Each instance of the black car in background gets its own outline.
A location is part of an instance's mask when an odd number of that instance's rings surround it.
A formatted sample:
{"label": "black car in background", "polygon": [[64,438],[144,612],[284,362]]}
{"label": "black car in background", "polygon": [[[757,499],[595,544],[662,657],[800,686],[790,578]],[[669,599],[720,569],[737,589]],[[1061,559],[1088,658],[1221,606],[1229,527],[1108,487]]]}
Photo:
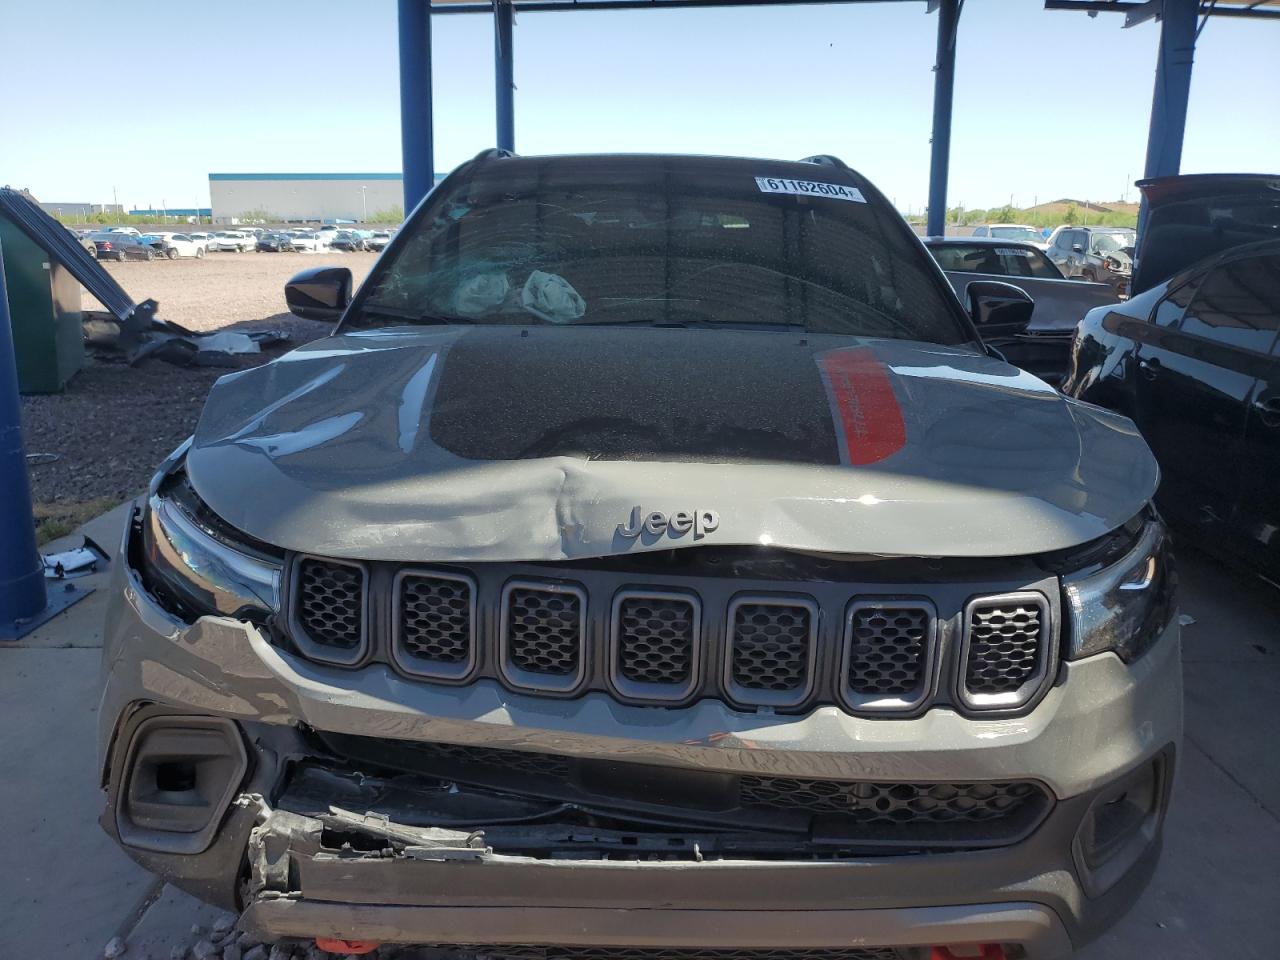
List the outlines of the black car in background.
{"label": "black car in background", "polygon": [[1014,284],[1027,293],[1036,303],[1027,329],[998,337],[984,334],[984,342],[997,350],[1011,363],[1054,385],[1062,383],[1068,370],[1071,345],[1077,325],[1087,312],[1095,306],[1119,302],[1111,285],[1068,280],[1034,243],[1001,239],[966,237],[928,237],[924,242],[962,302],[966,301],[968,288],[974,281],[999,281]]}
{"label": "black car in background", "polygon": [[363,237],[355,231],[338,231],[330,242],[330,248],[348,251],[362,251],[368,248]]}
{"label": "black car in background", "polygon": [[257,252],[293,252],[297,249],[294,244],[292,238],[289,234],[277,232],[269,232],[262,235],[258,238],[257,247]]}
{"label": "black car in background", "polygon": [[122,261],[132,259],[152,261],[156,258],[156,251],[151,245],[142,242],[140,238],[131,234],[119,233],[94,234],[91,238],[95,246],[97,259]]}
{"label": "black car in background", "polygon": [[1137,423],[1161,465],[1162,481],[1157,500],[1167,515],[1207,546],[1250,564],[1275,581],[1280,579],[1280,177],[1255,175],[1190,175],[1139,182],[1150,206],[1147,226],[1136,252],[1134,296],[1125,303],[1093,310],[1082,321],[1073,349],[1073,367],[1063,392],[1124,412]]}

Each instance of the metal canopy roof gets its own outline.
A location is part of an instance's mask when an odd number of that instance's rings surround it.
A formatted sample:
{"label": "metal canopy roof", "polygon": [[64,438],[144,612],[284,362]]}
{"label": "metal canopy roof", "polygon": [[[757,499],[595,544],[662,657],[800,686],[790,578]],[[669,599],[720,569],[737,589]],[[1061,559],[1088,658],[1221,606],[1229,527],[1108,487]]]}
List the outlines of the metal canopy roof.
{"label": "metal canopy roof", "polygon": [[[1130,27],[1161,16],[1162,0],[1045,0],[1045,10],[1083,11],[1094,15],[1099,12],[1125,13],[1125,27]],[[1280,0],[1201,0],[1198,11],[1199,15],[1267,20],[1280,20]]]}
{"label": "metal canopy roof", "polygon": [[[716,7],[737,7],[896,2],[926,3],[929,13],[937,6],[937,0],[500,0],[501,5],[518,12],[559,12],[593,10],[656,9]],[[430,10],[433,15],[476,13],[495,13],[495,3],[479,3],[474,0],[432,0]]]}

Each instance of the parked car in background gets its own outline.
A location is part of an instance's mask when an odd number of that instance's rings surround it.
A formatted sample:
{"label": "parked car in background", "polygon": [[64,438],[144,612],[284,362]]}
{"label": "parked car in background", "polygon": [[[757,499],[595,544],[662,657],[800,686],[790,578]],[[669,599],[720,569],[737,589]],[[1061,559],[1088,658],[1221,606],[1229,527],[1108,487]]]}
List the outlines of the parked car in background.
{"label": "parked car in background", "polygon": [[1222,175],[1205,174],[1139,181],[1148,204],[1147,225],[1138,252],[1133,295],[1126,303],[1092,310],[1081,324],[1073,351],[1073,370],[1063,389],[1076,397],[1123,412],[1137,423],[1161,465],[1160,508],[1186,532],[1211,550],[1239,559],[1280,583],[1280,176]]}
{"label": "parked car in background", "polygon": [[196,232],[188,234],[192,239],[204,244],[206,251],[210,249],[210,243],[214,234],[207,232]]}
{"label": "parked car in background", "polygon": [[314,936],[439,945],[438,955],[612,958],[1061,959],[1116,923],[1154,873],[1181,745],[1181,667],[1174,570],[1163,525],[1148,506],[1159,472],[1141,437],[1124,416],[1067,398],[988,351],[982,332],[1027,324],[1028,295],[1003,281],[971,282],[968,315],[908,225],[874,184],[831,156],[804,162],[667,155],[522,157],[486,150],[432,190],[353,298],[353,271],[332,265],[301,271],[284,289],[294,315],[337,324],[330,336],[216,381],[191,437],[166,459],[131,513],[115,568],[103,638],[104,690],[98,710],[103,827],[164,882],[235,910],[259,940]]}
{"label": "parked car in background", "polygon": [[258,238],[256,250],[260,252],[292,252],[296,250],[293,239],[289,234],[282,232],[267,232]]}
{"label": "parked car in background", "polygon": [[141,235],[141,233],[137,228],[125,226],[114,226],[102,232],[125,234],[137,237]]}
{"label": "parked car in background", "polygon": [[367,246],[369,250],[379,251],[385,248],[390,241],[392,235],[387,231],[373,231],[367,242]]}
{"label": "parked car in background", "polygon": [[974,281],[999,280],[1014,284],[1025,291],[1035,302],[1031,322],[1025,330],[1001,337],[984,336],[984,341],[999,350],[1010,362],[1054,385],[1061,383],[1068,373],[1071,346],[1077,325],[1087,312],[1095,306],[1119,302],[1114,289],[1109,285],[1066,280],[1056,266],[1033,244],[1008,240],[951,237],[947,238],[928,238],[924,241],[963,303],[967,301],[967,287]]}
{"label": "parked car in background", "polygon": [[1066,277],[1110,284],[1120,296],[1128,296],[1132,270],[1133,247],[1136,239],[1136,231],[1128,228],[1059,226],[1049,237],[1047,255],[1059,268]]}
{"label": "parked car in background", "polygon": [[183,257],[204,258],[207,247],[207,241],[196,240],[188,234],[174,233],[154,233],[142,235],[141,240],[156,249],[159,254],[171,260]]}
{"label": "parked car in background", "polygon": [[123,261],[127,259],[142,260],[154,260],[158,254],[152,246],[142,242],[138,236],[126,233],[110,232],[91,236],[96,248],[97,259]]}
{"label": "parked car in background", "polygon": [[976,226],[971,236],[975,239],[989,238],[1022,242],[1031,244],[1041,250],[1047,249],[1047,243],[1040,230],[1032,226],[1015,224],[988,224]]}
{"label": "parked car in background", "polygon": [[338,231],[331,239],[329,244],[331,248],[346,251],[362,251],[368,248],[365,241],[356,231]]}
{"label": "parked car in background", "polygon": [[239,231],[219,231],[214,234],[210,240],[209,245],[210,250],[243,252],[256,249],[256,235]]}
{"label": "parked car in background", "polygon": [[317,235],[309,232],[300,231],[292,234],[292,242],[295,249],[299,251],[314,252],[318,252],[325,247]]}
{"label": "parked car in background", "polygon": [[76,239],[76,240],[91,257],[97,258],[97,246],[93,240],[91,231],[69,231]]}
{"label": "parked car in background", "polygon": [[339,227],[332,225],[323,225],[315,231],[315,236],[322,247],[326,247],[330,246],[333,239],[339,231]]}

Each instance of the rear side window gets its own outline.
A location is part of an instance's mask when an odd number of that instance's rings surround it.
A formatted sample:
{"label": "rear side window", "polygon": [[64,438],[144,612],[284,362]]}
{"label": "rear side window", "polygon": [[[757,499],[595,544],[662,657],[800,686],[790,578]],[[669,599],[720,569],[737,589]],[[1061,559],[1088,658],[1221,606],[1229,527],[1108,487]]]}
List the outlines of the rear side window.
{"label": "rear side window", "polygon": [[1280,255],[1237,260],[1218,267],[1205,278],[1190,303],[1180,325],[1182,332],[1262,354],[1269,352],[1280,328]]}

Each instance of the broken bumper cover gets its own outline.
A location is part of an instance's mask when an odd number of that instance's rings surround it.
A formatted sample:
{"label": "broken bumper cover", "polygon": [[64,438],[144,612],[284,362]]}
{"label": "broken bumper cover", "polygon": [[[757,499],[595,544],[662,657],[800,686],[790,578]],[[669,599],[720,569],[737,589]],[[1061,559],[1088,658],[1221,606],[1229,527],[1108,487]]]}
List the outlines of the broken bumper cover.
{"label": "broken bumper cover", "polygon": [[[891,946],[968,942],[1018,942],[1032,959],[1061,956],[1097,935],[1126,910],[1154,869],[1174,744],[1181,733],[1177,636],[1167,637],[1132,667],[1108,654],[1069,664],[1042,703],[1028,717],[975,721],[939,708],[915,719],[857,719],[826,707],[799,718],[737,712],[710,701],[679,710],[628,707],[592,694],[570,701],[519,696],[485,683],[452,689],[408,681],[379,666],[356,671],[319,667],[273,647],[253,625],[211,616],[187,625],[169,615],[146,594],[127,564],[119,563],[104,648],[107,673],[100,717],[108,805],[102,823],[137,860],[188,891],[230,907],[245,906],[245,924],[263,935],[466,944],[559,944],[729,948]],[[475,844],[406,844],[395,819],[380,812],[378,791],[345,808],[374,818],[341,828],[291,796],[286,774],[299,760],[320,764],[310,732],[406,742],[462,743],[703,771],[883,781],[1036,780],[1053,796],[1052,808],[1029,836],[1004,847],[948,852],[930,850],[840,858],[709,859],[517,856]],[[226,720],[246,744],[251,763],[206,850],[172,852],[122,836],[118,822],[125,760],[135,731],[152,718],[195,716]],[[1153,827],[1122,871],[1093,893],[1078,851],[1083,822],[1119,782],[1154,763],[1162,784]]]}

